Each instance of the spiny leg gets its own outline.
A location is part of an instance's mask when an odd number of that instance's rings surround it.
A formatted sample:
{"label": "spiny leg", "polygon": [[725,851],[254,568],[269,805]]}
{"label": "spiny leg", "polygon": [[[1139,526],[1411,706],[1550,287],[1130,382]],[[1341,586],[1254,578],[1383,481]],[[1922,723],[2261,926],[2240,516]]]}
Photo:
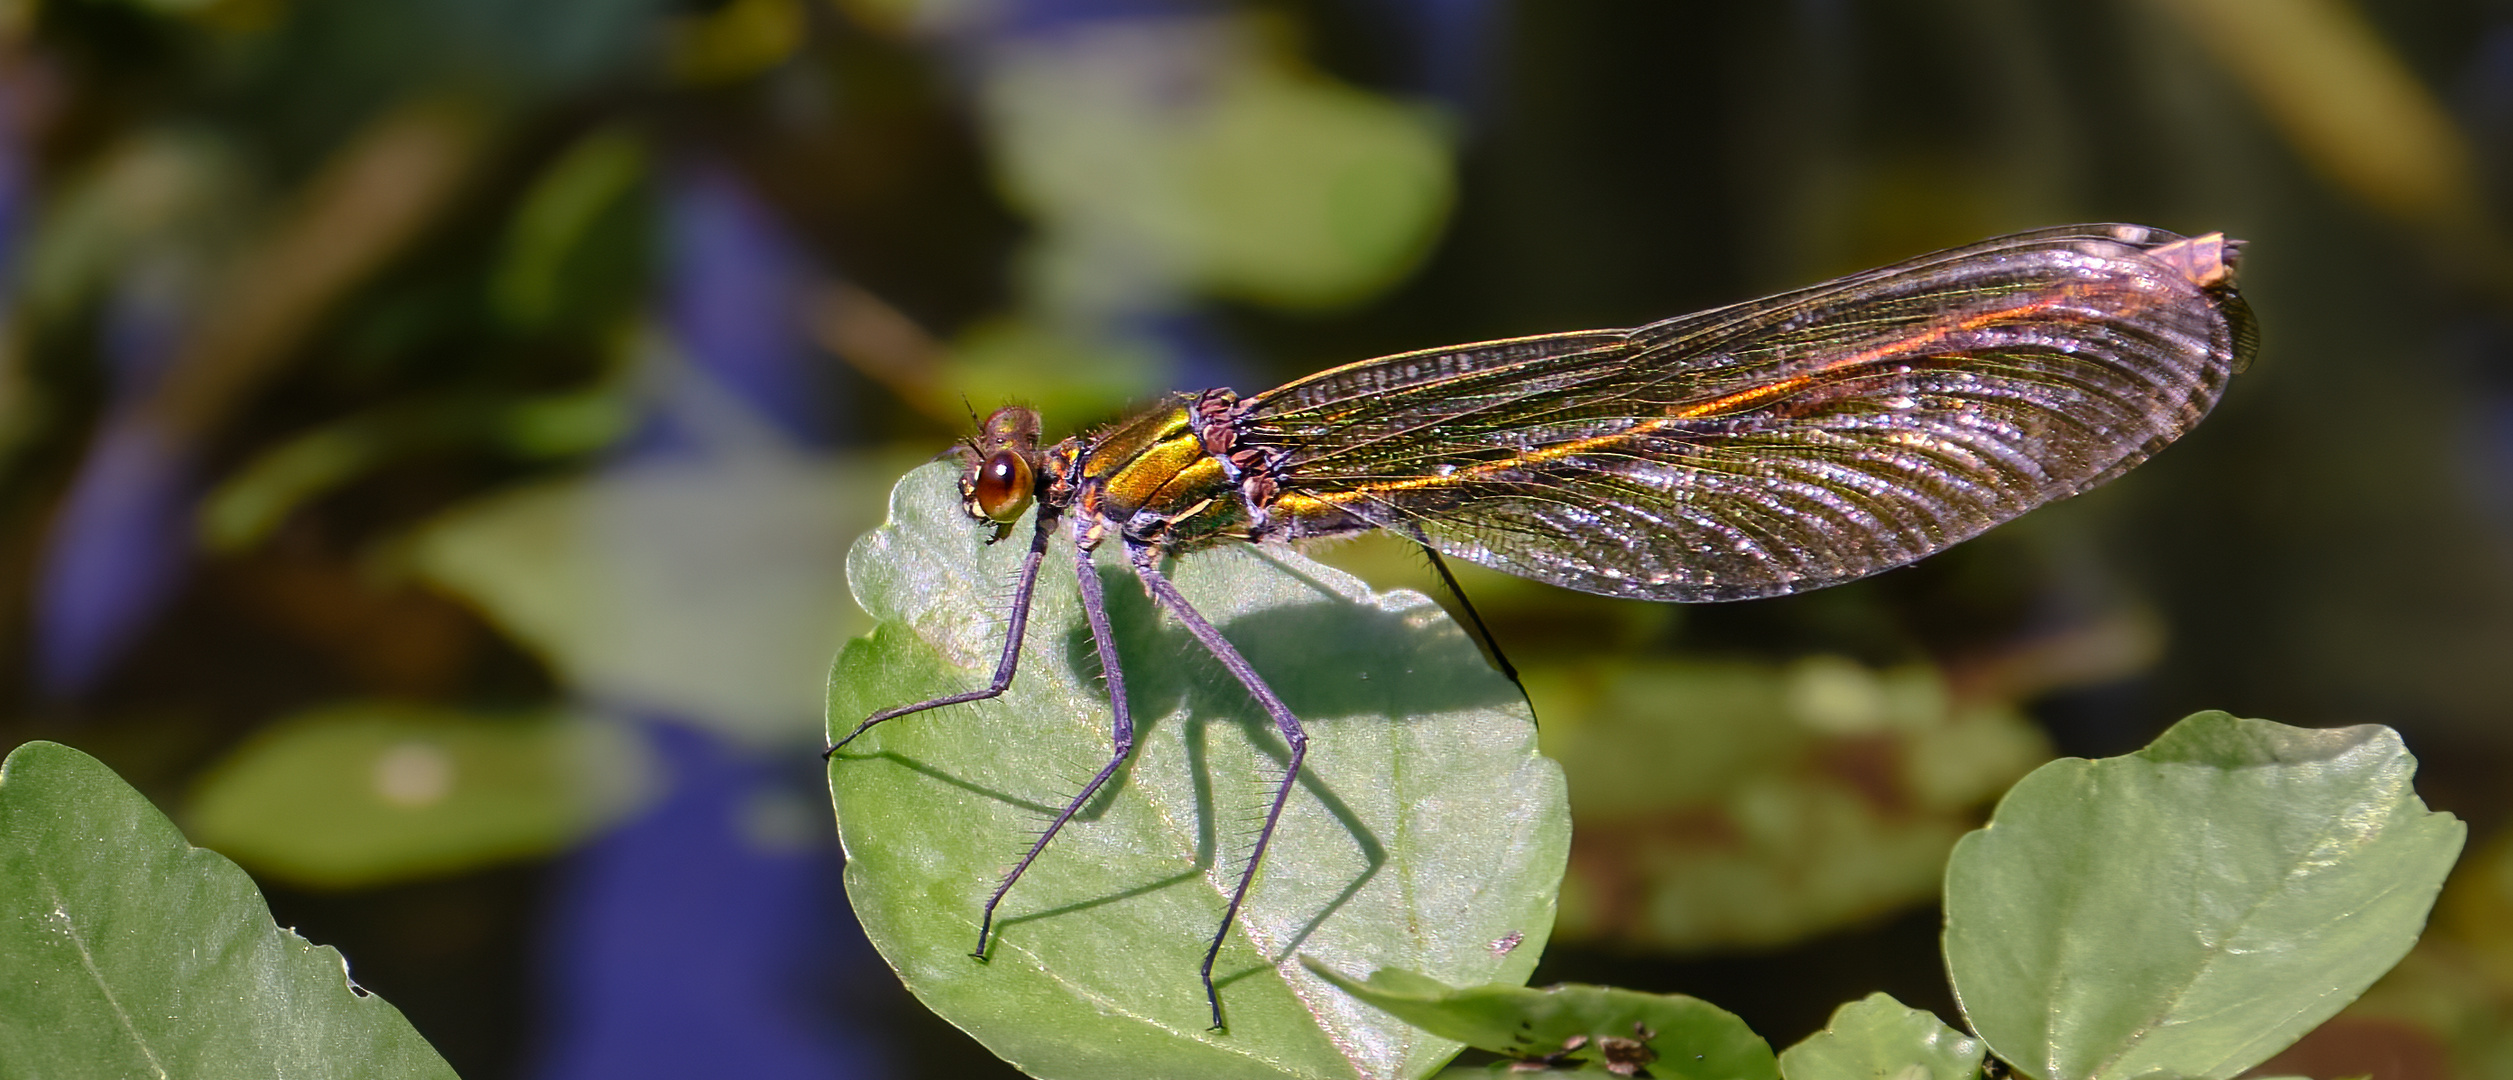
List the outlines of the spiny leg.
{"label": "spiny leg", "polygon": [[1517,670],[1501,649],[1485,622],[1452,573],[1443,556],[1430,542],[1419,524],[1408,522],[1400,530],[1421,549],[1448,591],[1455,597],[1501,673],[1520,688],[1524,698],[1525,690]]}
{"label": "spiny leg", "polygon": [[1106,612],[1102,586],[1097,574],[1092,552],[1081,543],[1083,520],[1076,519],[1076,572],[1081,604],[1090,627],[1112,705],[1112,755],[1102,769],[1075,795],[1039,836],[1014,868],[1006,875],[984,905],[979,940],[972,956],[983,961],[997,906],[1059,831],[1130,757],[1134,744],[1134,733],[1120,665]]}
{"label": "spiny leg", "polygon": [[1172,583],[1156,569],[1157,548],[1128,539],[1126,543],[1131,564],[1153,598],[1172,613],[1243,686],[1270,717],[1290,747],[1287,765],[1266,813],[1253,850],[1241,874],[1202,964],[1201,972],[1215,1031],[1224,1027],[1211,972],[1219,951],[1242,907],[1301,768],[1308,740],[1297,718],[1228,640],[1185,600]]}
{"label": "spiny leg", "polygon": [[876,712],[823,752],[824,761],[876,725],[895,718],[948,705],[998,697],[1007,690],[1016,672],[1037,577],[1058,516],[1054,508],[1040,505],[1032,542],[1017,575],[1005,642],[994,677],[988,687],[945,696]]}

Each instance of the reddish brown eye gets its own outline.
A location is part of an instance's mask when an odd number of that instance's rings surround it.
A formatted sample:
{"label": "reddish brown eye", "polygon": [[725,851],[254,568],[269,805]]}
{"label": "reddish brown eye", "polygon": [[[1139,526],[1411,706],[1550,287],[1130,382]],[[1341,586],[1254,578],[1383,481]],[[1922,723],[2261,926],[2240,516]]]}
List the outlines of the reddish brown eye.
{"label": "reddish brown eye", "polygon": [[1021,455],[1008,450],[1001,450],[988,457],[977,469],[972,494],[975,504],[990,520],[1007,524],[1018,519],[1030,504],[1034,489],[1033,475],[1029,464]]}

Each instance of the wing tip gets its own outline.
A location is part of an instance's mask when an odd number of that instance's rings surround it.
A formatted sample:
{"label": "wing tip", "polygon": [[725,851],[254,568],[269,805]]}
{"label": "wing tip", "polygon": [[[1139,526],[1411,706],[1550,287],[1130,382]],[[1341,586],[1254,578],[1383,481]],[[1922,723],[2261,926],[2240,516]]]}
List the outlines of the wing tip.
{"label": "wing tip", "polygon": [[2234,284],[2242,242],[2227,238],[2221,231],[2178,240],[2147,250],[2147,256],[2174,269],[2198,288],[2209,290],[2227,288]]}

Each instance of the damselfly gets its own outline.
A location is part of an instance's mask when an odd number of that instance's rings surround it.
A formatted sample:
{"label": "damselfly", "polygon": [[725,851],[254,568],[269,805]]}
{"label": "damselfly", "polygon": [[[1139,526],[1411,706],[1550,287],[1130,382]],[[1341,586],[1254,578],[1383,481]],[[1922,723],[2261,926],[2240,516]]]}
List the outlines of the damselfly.
{"label": "damselfly", "polygon": [[1242,684],[1280,732],[1289,754],[1200,971],[1215,1028],[1223,1024],[1211,971],[1261,865],[1307,752],[1302,724],[1264,679],[1161,572],[1161,558],[1228,542],[1287,542],[1388,528],[1441,552],[1533,579],[1609,596],[1688,602],[1765,597],[1819,588],[1912,562],[2041,505],[2117,477],[2196,425],[2254,350],[2254,326],[2234,284],[2237,243],[2217,234],[2188,238],[2140,226],[2087,224],[2000,237],[1776,296],[1629,329],[1561,333],[1421,351],[1343,366],[1245,399],[1224,388],[1180,395],[1113,425],[1042,448],[1040,416],[1021,405],[996,410],[964,448],[963,508],[1000,540],[1033,505],[1038,510],[993,679],[986,687],[884,710],[863,719],[830,753],[887,720],[1003,694],[1015,676],[1034,592],[1052,537],[1069,528],[1079,595],[1111,699],[1113,751],[984,901],[976,955],[984,956],[999,904],[1065,825],[1117,773],[1134,749],[1134,726],[1092,551],[1115,541],[1146,590]]}

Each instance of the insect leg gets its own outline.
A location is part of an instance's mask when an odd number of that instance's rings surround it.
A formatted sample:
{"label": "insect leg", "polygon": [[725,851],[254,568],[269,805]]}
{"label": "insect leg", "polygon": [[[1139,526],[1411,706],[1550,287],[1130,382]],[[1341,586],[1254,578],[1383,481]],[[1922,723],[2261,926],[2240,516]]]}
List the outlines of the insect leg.
{"label": "insect leg", "polygon": [[[1130,756],[1134,746],[1134,734],[1122,672],[1106,612],[1103,591],[1091,551],[1079,543],[1075,544],[1077,581],[1081,601],[1101,663],[1112,706],[1112,755],[1100,771],[1069,801],[996,888],[984,906],[979,939],[972,956],[983,961],[994,915],[1004,897],[1066,823],[1097,793]],[[1081,533],[1083,521],[1077,518],[1076,533]]]}
{"label": "insect leg", "polygon": [[1046,547],[1054,531],[1058,515],[1054,507],[1040,505],[1033,540],[1021,566],[1016,582],[1004,647],[991,683],[985,688],[945,696],[876,712],[823,752],[824,761],[876,725],[895,718],[943,706],[998,697],[1007,690],[1015,674],[1028,619],[1031,602]]}
{"label": "insect leg", "polygon": [[1399,530],[1422,550],[1445,587],[1457,601],[1500,672],[1521,690],[1524,698],[1525,689],[1516,668],[1503,652],[1479,612],[1453,575],[1442,554],[1430,542],[1419,524],[1408,522]]}
{"label": "insect leg", "polygon": [[1173,614],[1238,680],[1274,722],[1289,747],[1289,760],[1268,808],[1254,848],[1232,894],[1221,923],[1203,961],[1201,976],[1211,1010],[1214,1030],[1224,1027],[1211,972],[1220,948],[1243,905],[1305,758],[1307,737],[1297,718],[1244,658],[1184,597],[1155,566],[1158,549],[1129,538],[1126,542],[1131,563],[1153,598]]}

